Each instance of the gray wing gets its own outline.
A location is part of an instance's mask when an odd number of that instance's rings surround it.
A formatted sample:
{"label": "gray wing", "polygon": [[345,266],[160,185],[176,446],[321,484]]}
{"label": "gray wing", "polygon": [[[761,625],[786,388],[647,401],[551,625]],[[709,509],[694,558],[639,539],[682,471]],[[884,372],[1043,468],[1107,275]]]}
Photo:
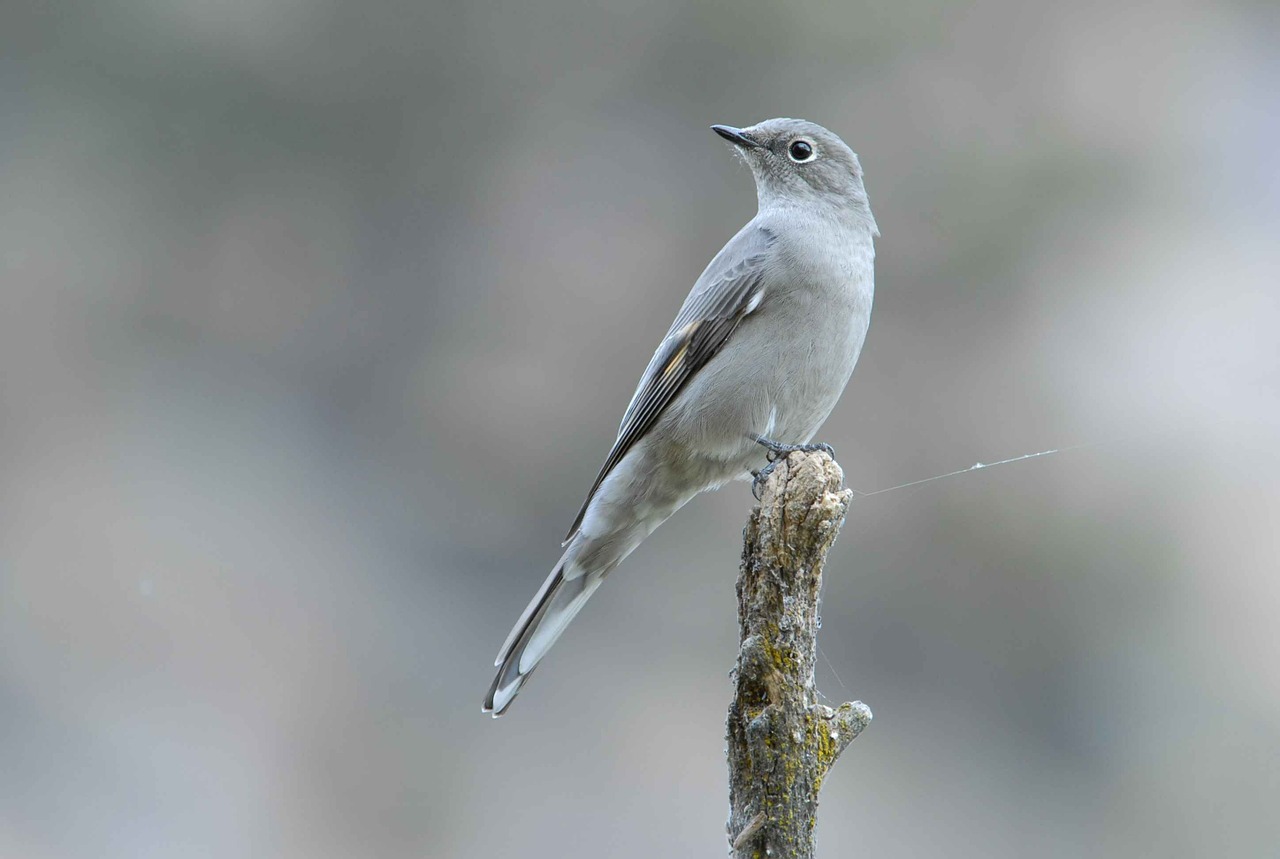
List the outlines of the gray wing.
{"label": "gray wing", "polygon": [[757,308],[763,297],[763,273],[775,240],[774,233],[763,227],[749,224],[718,253],[698,280],[648,366],[624,415],[617,438],[565,540],[571,539],[579,528],[591,501],[602,482],[627,453],[649,430],[686,383],[719,352],[744,317]]}

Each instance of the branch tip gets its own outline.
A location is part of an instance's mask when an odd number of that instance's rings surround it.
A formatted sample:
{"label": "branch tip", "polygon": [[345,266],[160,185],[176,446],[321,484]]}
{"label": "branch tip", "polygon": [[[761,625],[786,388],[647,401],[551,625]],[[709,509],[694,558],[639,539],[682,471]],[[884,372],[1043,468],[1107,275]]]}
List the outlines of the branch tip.
{"label": "branch tip", "polygon": [[817,607],[826,557],[837,536],[854,493],[843,487],[843,472],[829,453],[792,451],[771,473],[744,530],[744,546],[737,588],[741,651],[732,676],[735,689],[727,724],[731,811],[728,832],[738,832],[731,845],[736,857],[768,855],[808,859],[812,858],[818,791],[825,776],[838,757],[871,721],[871,710],[859,701],[833,708],[817,703],[814,675],[818,620]]}

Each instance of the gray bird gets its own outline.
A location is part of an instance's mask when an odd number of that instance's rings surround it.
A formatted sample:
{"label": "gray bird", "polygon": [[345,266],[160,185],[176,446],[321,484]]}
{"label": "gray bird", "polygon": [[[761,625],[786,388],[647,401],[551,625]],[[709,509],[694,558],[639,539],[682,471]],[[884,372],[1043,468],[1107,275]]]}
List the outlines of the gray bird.
{"label": "gray bird", "polygon": [[542,658],[610,572],[653,531],[694,496],[735,479],[765,475],[779,455],[794,449],[830,448],[808,444],[835,405],[853,371],[869,325],[873,297],[874,237],[878,236],[857,157],[837,135],[808,121],[777,117],[743,129],[715,124],[711,129],[730,142],[753,172],[759,211],[712,260],[694,286],[648,366],[625,413],[616,440],[567,536],[564,554],[511,631],[494,662],[499,669],[484,701],[484,711],[502,716]]}

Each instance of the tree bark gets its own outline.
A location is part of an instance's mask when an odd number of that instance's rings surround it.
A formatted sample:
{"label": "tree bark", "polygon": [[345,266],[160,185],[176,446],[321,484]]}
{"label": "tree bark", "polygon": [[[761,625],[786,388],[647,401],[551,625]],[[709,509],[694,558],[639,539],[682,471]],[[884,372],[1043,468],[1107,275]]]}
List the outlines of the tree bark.
{"label": "tree bark", "polygon": [[727,751],[730,774],[730,814],[727,831],[734,859],[812,859],[819,788],[831,766],[873,716],[862,702],[845,703],[834,709],[818,703],[814,676],[819,598],[824,562],[842,524],[853,493],[843,487],[843,472],[831,457],[822,452],[796,453],[779,461],[747,523],[737,592],[741,645],[733,675],[734,697],[728,710]]}

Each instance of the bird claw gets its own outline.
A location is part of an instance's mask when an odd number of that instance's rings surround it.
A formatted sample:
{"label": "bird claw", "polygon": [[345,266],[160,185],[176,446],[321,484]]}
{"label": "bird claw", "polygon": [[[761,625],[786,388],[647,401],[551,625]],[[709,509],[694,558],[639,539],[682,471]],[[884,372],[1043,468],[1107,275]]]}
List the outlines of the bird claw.
{"label": "bird claw", "polygon": [[835,455],[834,449],[831,445],[824,443],[814,443],[794,445],[780,443],[761,436],[757,436],[753,439],[766,449],[767,464],[763,469],[753,472],[752,494],[757,500],[761,500],[765,483],[776,467],[780,458],[792,452],[810,452],[819,451],[824,452],[834,459]]}
{"label": "bird claw", "polygon": [[809,452],[820,451],[826,453],[834,458],[835,454],[834,448],[830,445],[825,443],[791,444],[785,444],[760,436],[755,436],[754,440],[759,444],[767,449],[770,462],[774,461],[778,456],[795,452]]}
{"label": "bird claw", "polygon": [[757,501],[762,501],[764,487],[770,475],[771,475],[777,464],[776,458],[771,458],[766,466],[758,471],[753,471],[752,493]]}

